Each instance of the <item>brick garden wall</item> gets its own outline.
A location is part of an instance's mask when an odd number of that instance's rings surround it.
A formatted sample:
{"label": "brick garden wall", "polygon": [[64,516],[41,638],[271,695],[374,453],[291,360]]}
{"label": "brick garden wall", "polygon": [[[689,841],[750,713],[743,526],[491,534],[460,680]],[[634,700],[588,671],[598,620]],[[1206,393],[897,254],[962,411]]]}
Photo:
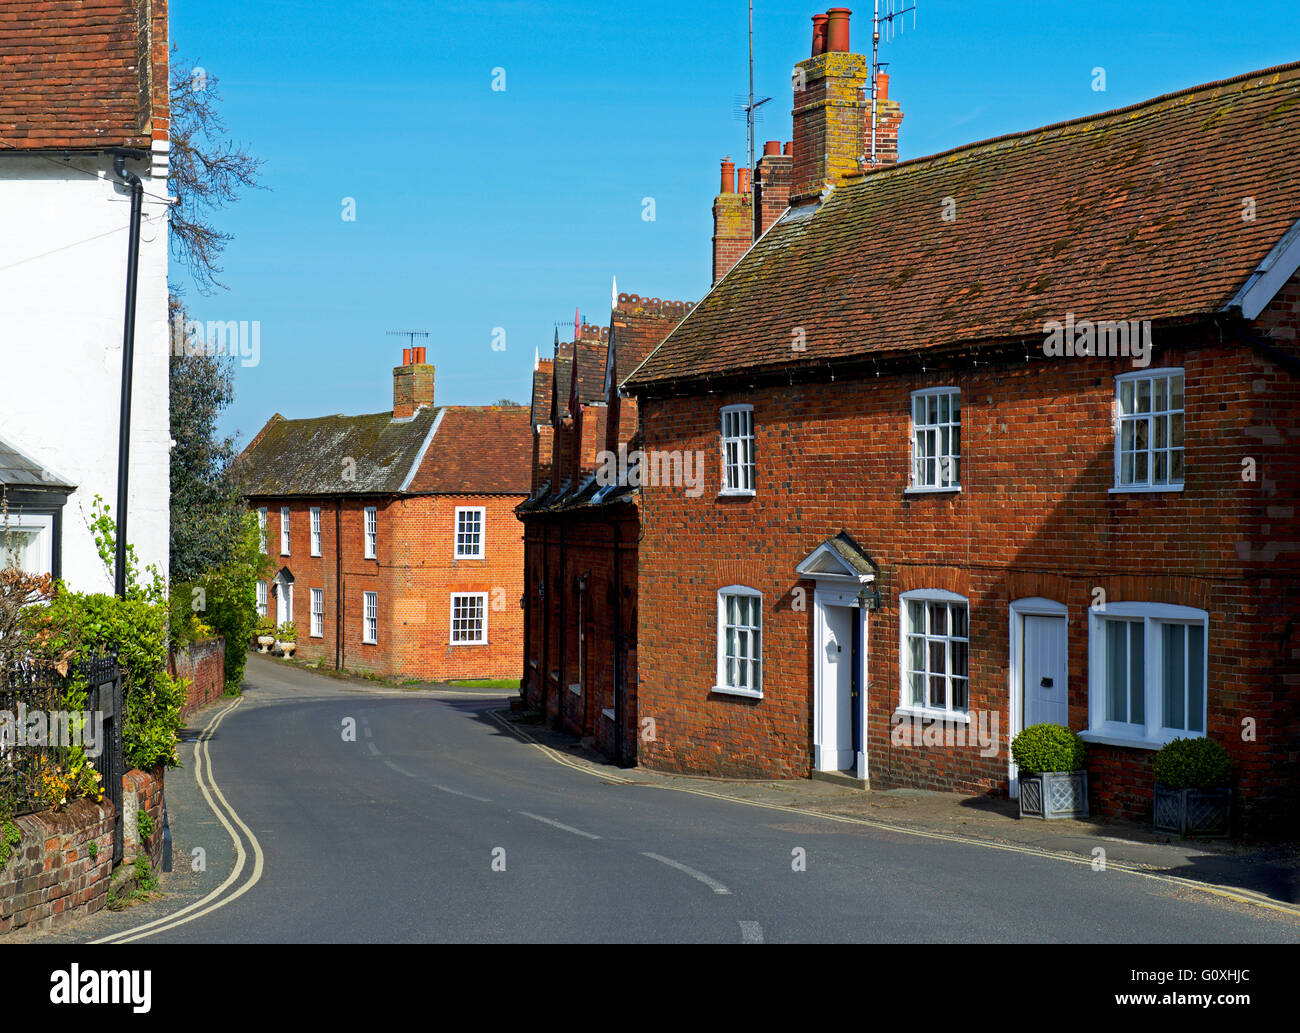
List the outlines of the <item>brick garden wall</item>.
{"label": "brick garden wall", "polygon": [[217,637],[194,643],[182,650],[173,650],[169,659],[169,668],[172,676],[190,680],[187,699],[182,708],[182,715],[186,717],[198,709],[224,694],[225,682],[225,638]]}
{"label": "brick garden wall", "polygon": [[[0,872],[0,934],[28,926],[47,927],[76,914],[92,914],[105,907],[112,869],[114,807],[107,797],[98,804],[80,798],[58,811],[45,811],[12,819],[23,837]],[[155,871],[160,867],[163,837],[163,778],[161,768],[149,773],[133,769],[123,777],[125,850],[124,863],[130,863],[138,851],[135,820],[136,806],[146,808],[155,821],[154,831],[145,845]]]}

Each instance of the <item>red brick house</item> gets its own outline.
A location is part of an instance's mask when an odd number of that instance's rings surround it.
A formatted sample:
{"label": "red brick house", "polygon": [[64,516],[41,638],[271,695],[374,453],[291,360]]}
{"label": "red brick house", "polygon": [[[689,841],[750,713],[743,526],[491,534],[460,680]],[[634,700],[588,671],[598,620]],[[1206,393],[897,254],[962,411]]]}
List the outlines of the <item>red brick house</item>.
{"label": "red brick house", "polygon": [[641,488],[637,707],[657,736],[640,744],[640,762],[659,768],[744,777],[800,777],[839,771],[873,785],[1014,793],[1009,741],[1026,724],[1064,722],[1088,739],[1093,810],[1136,818],[1150,813],[1153,750],[1175,736],[1209,735],[1231,752],[1246,827],[1294,818],[1300,771],[1300,539],[1296,447],[1300,440],[1300,65],[1281,67],[924,158],[865,170],[867,60],[835,49],[801,62],[807,91],[796,96],[790,207],[629,378],[646,450],[701,450],[711,479],[701,498],[670,487]]}
{"label": "red brick house", "polygon": [[637,737],[636,668],[638,609],[637,545],[640,532],[637,477],[627,475],[639,444],[636,402],[617,388],[622,379],[644,360],[690,308],[690,304],[619,293],[607,328],[582,326],[577,341],[557,345],[554,360],[539,360],[535,369],[532,418],[534,439],[533,493],[516,510],[525,527],[526,623],[522,694],[556,726],[592,741],[599,750],[627,765],[635,762]]}
{"label": "red brick house", "polygon": [[297,630],[297,656],[338,668],[420,680],[463,678],[514,679],[522,661],[522,537],[513,509],[528,494],[530,437],[526,407],[434,406],[434,367],[425,362],[424,348],[405,349],[403,365],[394,369],[394,407],[391,413],[292,420],[274,414],[241,456],[249,505],[257,510],[264,532],[264,546],[280,568],[272,581],[259,585],[259,608],[279,624],[292,620]]}

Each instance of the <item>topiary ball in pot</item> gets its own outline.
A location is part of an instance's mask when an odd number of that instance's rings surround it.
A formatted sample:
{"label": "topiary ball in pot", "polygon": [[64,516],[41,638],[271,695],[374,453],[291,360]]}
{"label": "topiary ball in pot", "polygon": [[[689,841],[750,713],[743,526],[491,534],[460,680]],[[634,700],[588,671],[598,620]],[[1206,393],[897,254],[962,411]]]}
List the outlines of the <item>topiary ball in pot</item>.
{"label": "topiary ball in pot", "polygon": [[1230,758],[1223,746],[1205,737],[1192,738],[1175,738],[1157,751],[1153,760],[1153,768],[1156,781],[1166,789],[1175,790],[1187,789],[1204,790],[1213,788],[1228,787],[1231,783],[1232,767]]}
{"label": "topiary ball in pot", "polygon": [[1031,726],[1020,732],[1014,739],[1011,745],[1012,756],[1022,774],[1036,774],[1046,772],[1071,772],[1083,769],[1086,752],[1086,745],[1075,732],[1061,725],[1044,723]]}

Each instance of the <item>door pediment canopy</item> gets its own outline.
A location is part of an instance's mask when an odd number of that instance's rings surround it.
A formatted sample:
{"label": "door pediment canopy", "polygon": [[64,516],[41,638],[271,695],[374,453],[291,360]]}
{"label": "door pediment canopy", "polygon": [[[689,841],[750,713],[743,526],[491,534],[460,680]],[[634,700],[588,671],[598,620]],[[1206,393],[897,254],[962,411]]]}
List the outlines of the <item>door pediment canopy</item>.
{"label": "door pediment canopy", "polygon": [[273,580],[277,585],[289,586],[293,584],[295,579],[289,568],[285,566],[278,571]]}
{"label": "door pediment canopy", "polygon": [[879,574],[879,566],[846,531],[841,530],[838,534],[826,540],[815,549],[796,566],[796,572],[802,577],[816,580],[856,584],[872,583]]}

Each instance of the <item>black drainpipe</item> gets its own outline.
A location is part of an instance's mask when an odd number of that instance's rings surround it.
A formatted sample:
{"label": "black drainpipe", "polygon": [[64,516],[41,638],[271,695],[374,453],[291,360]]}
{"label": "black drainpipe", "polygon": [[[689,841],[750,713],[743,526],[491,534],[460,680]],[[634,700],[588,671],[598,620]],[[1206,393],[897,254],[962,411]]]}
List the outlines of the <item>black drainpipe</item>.
{"label": "black drainpipe", "polygon": [[559,593],[558,632],[557,638],[558,646],[558,681],[556,689],[557,712],[553,728],[558,731],[562,731],[564,726],[563,713],[565,699],[566,663],[566,638],[567,628],[566,621],[567,579],[565,557],[565,529],[562,519],[558,526],[559,532]]}
{"label": "black drainpipe", "polygon": [[118,151],[113,154],[114,173],[131,191],[131,204],[128,243],[127,274],[123,337],[123,358],[119,428],[118,470],[115,548],[115,594],[122,599],[126,596],[127,502],[128,489],[134,342],[143,187],[141,179],[125,167],[126,153]]}

